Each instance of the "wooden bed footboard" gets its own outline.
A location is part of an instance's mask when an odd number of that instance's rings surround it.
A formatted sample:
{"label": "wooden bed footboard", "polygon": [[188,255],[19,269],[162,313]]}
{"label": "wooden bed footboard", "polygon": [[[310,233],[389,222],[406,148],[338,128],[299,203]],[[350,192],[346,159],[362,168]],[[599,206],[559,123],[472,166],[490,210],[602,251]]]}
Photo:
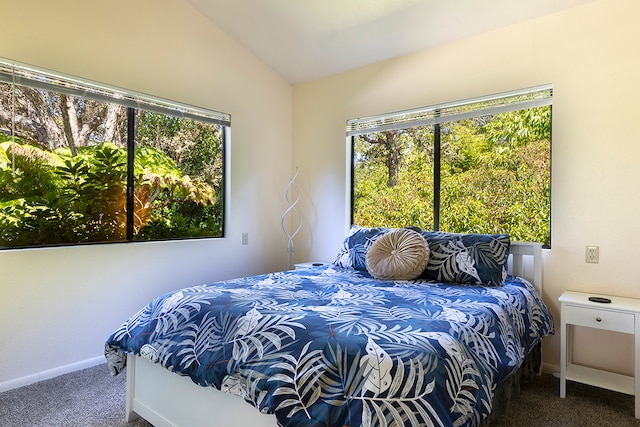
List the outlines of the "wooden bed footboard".
{"label": "wooden bed footboard", "polygon": [[192,382],[190,378],[178,375],[146,359],[129,354],[127,358],[127,381],[126,418],[128,422],[140,417],[148,421],[156,427],[194,427],[203,426],[246,427],[278,427],[275,415],[263,414],[240,397],[223,392],[211,387],[201,387]]}

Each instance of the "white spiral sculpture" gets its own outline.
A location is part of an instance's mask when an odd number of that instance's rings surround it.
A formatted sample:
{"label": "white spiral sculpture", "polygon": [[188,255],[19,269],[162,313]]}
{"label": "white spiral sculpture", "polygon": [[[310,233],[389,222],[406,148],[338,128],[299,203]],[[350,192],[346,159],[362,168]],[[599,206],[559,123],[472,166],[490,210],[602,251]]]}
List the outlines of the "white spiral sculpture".
{"label": "white spiral sculpture", "polygon": [[[285,192],[285,197],[289,206],[282,215],[281,222],[281,226],[288,239],[287,253],[288,255],[288,269],[294,269],[294,243],[293,239],[300,230],[302,225],[302,219],[295,207],[301,197],[297,186],[295,183],[298,173],[298,168],[296,166],[294,176],[290,179]],[[298,219],[298,225],[292,233],[289,233],[285,224],[285,219],[291,212],[295,213]],[[290,192],[292,198],[294,198],[293,202],[290,199]]]}

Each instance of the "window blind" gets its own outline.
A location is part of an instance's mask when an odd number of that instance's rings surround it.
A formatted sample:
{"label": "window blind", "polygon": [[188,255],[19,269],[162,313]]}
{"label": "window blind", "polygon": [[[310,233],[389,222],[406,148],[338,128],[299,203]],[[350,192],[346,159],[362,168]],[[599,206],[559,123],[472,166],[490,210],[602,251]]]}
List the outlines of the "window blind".
{"label": "window blind", "polygon": [[84,80],[62,74],[52,72],[27,65],[0,59],[0,82],[25,86],[64,94],[107,102],[182,118],[191,119],[224,126],[231,126],[231,116],[227,114],[158,98],[144,94]]}
{"label": "window blind", "polygon": [[543,85],[515,91],[431,106],[385,114],[348,120],[347,125],[347,136],[352,136],[422,126],[426,126],[483,116],[536,107],[552,105],[552,85]]}

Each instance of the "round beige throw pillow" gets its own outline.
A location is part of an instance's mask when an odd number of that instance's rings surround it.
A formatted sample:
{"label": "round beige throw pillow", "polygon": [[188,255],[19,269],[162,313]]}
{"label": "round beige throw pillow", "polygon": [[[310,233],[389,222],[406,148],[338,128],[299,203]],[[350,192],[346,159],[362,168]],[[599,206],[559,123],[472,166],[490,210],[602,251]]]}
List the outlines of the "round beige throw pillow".
{"label": "round beige throw pillow", "polygon": [[430,252],[426,240],[418,232],[408,229],[397,229],[384,234],[373,243],[366,255],[366,267],[369,273],[376,279],[389,280],[413,280],[422,274],[428,262]]}

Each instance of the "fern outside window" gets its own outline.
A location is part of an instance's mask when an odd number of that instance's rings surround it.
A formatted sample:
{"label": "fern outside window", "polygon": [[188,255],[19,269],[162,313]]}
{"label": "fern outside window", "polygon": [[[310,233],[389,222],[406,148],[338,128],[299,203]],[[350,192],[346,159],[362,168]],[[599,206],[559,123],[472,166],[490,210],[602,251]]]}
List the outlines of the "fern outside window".
{"label": "fern outside window", "polygon": [[93,243],[194,238],[223,236],[224,216],[225,135],[230,123],[230,115],[172,102],[63,75],[0,59],[0,248],[14,248]]}

